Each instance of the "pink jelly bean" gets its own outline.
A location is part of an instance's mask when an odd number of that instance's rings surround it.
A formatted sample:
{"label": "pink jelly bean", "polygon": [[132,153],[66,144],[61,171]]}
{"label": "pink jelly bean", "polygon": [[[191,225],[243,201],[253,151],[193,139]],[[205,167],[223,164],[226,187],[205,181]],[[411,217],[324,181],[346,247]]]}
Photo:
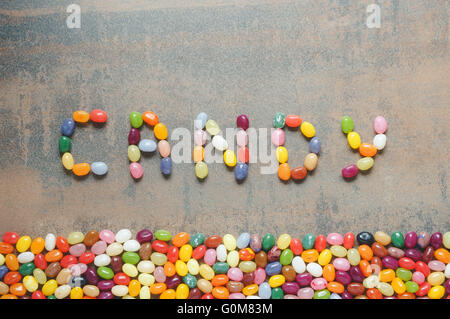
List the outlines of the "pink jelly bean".
{"label": "pink jelly bean", "polygon": [[374,129],[377,134],[383,134],[387,129],[387,123],[386,119],[382,116],[377,116],[374,121]]}
{"label": "pink jelly bean", "polygon": [[351,178],[355,177],[358,173],[358,169],[356,165],[355,164],[351,164],[344,167],[341,172],[343,177],[346,178]]}
{"label": "pink jelly bean", "polygon": [[298,296],[290,294],[286,294],[288,295],[284,295],[283,298],[284,299],[300,299]]}
{"label": "pink jelly bean", "polygon": [[217,257],[216,250],[214,249],[208,249],[205,253],[204,258],[204,262],[209,265],[212,266],[216,261],[216,255]]}
{"label": "pink jelly bean", "polygon": [[263,283],[264,282],[266,278],[266,273],[264,268],[258,267],[254,272],[255,277],[254,279],[254,283],[259,285]]}
{"label": "pink jelly bean", "polygon": [[244,163],[248,162],[249,160],[249,151],[247,147],[240,147],[238,151],[238,158],[239,162]]}
{"label": "pink jelly bean", "polygon": [[201,146],[205,144],[206,142],[206,132],[203,130],[195,130],[194,133],[194,142],[196,146]]}
{"label": "pink jelly bean", "polygon": [[332,245],[342,245],[343,243],[343,236],[341,234],[337,233],[332,233],[328,234],[326,239],[329,244]]}
{"label": "pink jelly bean", "polygon": [[101,240],[99,241],[97,241],[91,248],[91,252],[95,254],[95,255],[99,255],[105,253],[107,247],[107,243],[105,241]]}
{"label": "pink jelly bean", "polygon": [[232,281],[241,281],[243,278],[243,273],[239,268],[233,267],[228,270],[227,275]]}
{"label": "pink jelly bean", "polygon": [[229,299],[245,299],[245,295],[241,293],[232,293],[229,295]]}
{"label": "pink jelly bean", "polygon": [[299,298],[300,299],[313,299],[314,295],[314,290],[312,288],[308,287],[304,288],[302,288],[298,290],[297,295]]}
{"label": "pink jelly bean", "polygon": [[428,266],[432,271],[439,272],[443,272],[445,270],[446,266],[442,261],[435,260],[428,262]]}
{"label": "pink jelly bean", "polygon": [[241,146],[246,146],[248,142],[248,137],[247,133],[243,130],[239,130],[236,135],[237,145],[243,147]]}
{"label": "pink jelly bean", "polygon": [[85,272],[86,272],[87,268],[87,265],[82,263],[77,263],[79,264],[73,264],[68,266],[68,269],[70,269],[73,276],[79,276]]}
{"label": "pink jelly bean", "polygon": [[324,278],[317,278],[313,279],[310,285],[315,290],[321,290],[326,288],[328,283]]}
{"label": "pink jelly bean", "polygon": [[166,281],[166,276],[164,272],[164,268],[161,266],[157,266],[159,267],[156,267],[153,274],[155,278],[155,281],[161,283]]}
{"label": "pink jelly bean", "polygon": [[334,266],[336,270],[344,271],[348,271],[349,270],[351,265],[350,265],[349,261],[345,258],[335,258],[333,262],[333,266]]}
{"label": "pink jelly bean", "polygon": [[101,230],[99,234],[99,238],[109,244],[113,243],[115,240],[115,235],[112,231],[108,230]]}
{"label": "pink jelly bean", "polygon": [[138,163],[134,162],[129,165],[130,172],[132,176],[134,179],[138,179],[142,177],[143,173],[143,169],[141,165]]}
{"label": "pink jelly bean", "polygon": [[285,140],[285,134],[283,130],[279,128],[276,128],[272,133],[272,143],[276,146],[280,146],[284,144]]}
{"label": "pink jelly bean", "polygon": [[412,277],[412,281],[416,282],[419,286],[420,285],[425,282],[425,275],[421,272],[419,271],[417,271],[413,273]]}
{"label": "pink jelly bean", "polygon": [[73,245],[72,245],[69,250],[69,253],[74,256],[77,257],[81,256],[86,250],[86,246],[82,243],[77,244]]}

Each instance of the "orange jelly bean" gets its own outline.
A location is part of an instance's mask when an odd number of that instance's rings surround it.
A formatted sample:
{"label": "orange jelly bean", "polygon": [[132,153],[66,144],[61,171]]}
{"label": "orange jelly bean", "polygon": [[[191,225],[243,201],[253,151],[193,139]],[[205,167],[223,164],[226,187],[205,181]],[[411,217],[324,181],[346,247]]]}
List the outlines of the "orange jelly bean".
{"label": "orange jelly bean", "polygon": [[73,112],[73,118],[75,122],[84,123],[88,122],[90,118],[90,116],[88,112],[80,110]]}
{"label": "orange jelly bean", "polygon": [[87,163],[77,163],[79,164],[75,164],[72,169],[73,173],[78,176],[83,176],[87,175],[90,171],[90,165]]}
{"label": "orange jelly bean", "polygon": [[383,297],[381,293],[378,289],[374,288],[371,288],[367,290],[366,294],[369,299],[383,299]]}
{"label": "orange jelly bean", "polygon": [[189,234],[186,232],[181,232],[174,236],[172,240],[173,245],[177,247],[180,247],[188,243],[190,238]]}
{"label": "orange jelly bean", "polygon": [[446,264],[450,263],[450,252],[447,250],[443,248],[438,248],[434,253],[435,258],[440,261]]}
{"label": "orange jelly bean", "polygon": [[21,274],[19,272],[15,271],[11,271],[6,274],[3,279],[4,283],[8,285],[12,285],[19,282],[22,278]]}
{"label": "orange jelly bean", "polygon": [[14,246],[11,245],[11,244],[3,242],[0,242],[0,253],[3,254],[8,254],[13,252],[14,250]]}
{"label": "orange jelly bean", "polygon": [[291,172],[290,167],[288,163],[284,163],[280,165],[279,164],[278,171],[278,176],[281,180],[286,181],[288,181],[289,180],[291,176]]}
{"label": "orange jelly bean", "polygon": [[302,252],[301,256],[304,261],[304,262],[311,263],[309,262],[314,262],[318,260],[319,254],[317,250],[313,249],[309,249]]}
{"label": "orange jelly bean", "polygon": [[215,298],[220,299],[228,299],[229,295],[229,293],[228,289],[222,286],[218,287],[214,287],[212,290],[212,294]]}
{"label": "orange jelly bean", "polygon": [[369,261],[371,260],[373,256],[373,252],[370,246],[363,244],[358,247],[358,251],[361,257],[365,260]]}
{"label": "orange jelly bean", "polygon": [[368,143],[362,143],[359,147],[359,151],[361,155],[367,157],[371,157],[375,156],[377,152],[377,148],[373,145]]}
{"label": "orange jelly bean", "polygon": [[171,277],[175,275],[176,271],[175,265],[173,263],[169,261],[164,264],[164,273],[167,277]]}
{"label": "orange jelly bean", "polygon": [[414,294],[412,293],[404,292],[406,293],[398,294],[397,297],[399,299],[414,299],[416,298]]}
{"label": "orange jelly bean", "polygon": [[223,286],[227,284],[229,280],[227,275],[223,274],[219,274],[219,275],[214,276],[211,282],[214,287]]}
{"label": "orange jelly bean", "polygon": [[395,277],[395,271],[392,269],[383,269],[385,270],[381,270],[378,276],[379,276],[379,280],[382,282],[391,282]]}
{"label": "orange jelly bean", "polygon": [[173,289],[168,289],[161,293],[160,299],[175,299],[176,297],[176,291]]}
{"label": "orange jelly bean", "polygon": [[62,252],[57,249],[51,251],[47,253],[46,252],[45,259],[48,262],[55,262],[61,260],[63,256]]}
{"label": "orange jelly bean", "polygon": [[193,152],[193,161],[196,162],[202,161],[204,158],[204,148],[202,146],[198,145],[194,147]]}
{"label": "orange jelly bean", "polygon": [[300,126],[302,122],[302,118],[300,116],[296,115],[287,115],[285,118],[285,122],[286,126],[294,128],[294,127],[298,127]]}
{"label": "orange jelly bean", "polygon": [[25,295],[27,291],[25,287],[22,283],[16,283],[10,286],[10,293],[17,296],[21,296]]}
{"label": "orange jelly bean", "polygon": [[366,260],[361,260],[359,265],[362,272],[365,277],[367,277],[371,275],[372,273],[372,269],[369,262]]}
{"label": "orange jelly bean", "polygon": [[255,255],[254,251],[250,248],[244,248],[239,251],[239,258],[244,261],[249,261],[254,259]]}
{"label": "orange jelly bean", "polygon": [[17,257],[13,254],[7,254],[5,258],[5,263],[9,270],[10,269],[12,271],[17,271],[19,268],[19,263]]}
{"label": "orange jelly bean", "polygon": [[159,120],[159,119],[158,115],[153,112],[149,111],[147,111],[142,114],[143,121],[152,126],[158,124]]}
{"label": "orange jelly bean", "polygon": [[339,294],[343,293],[345,289],[344,285],[341,284],[341,283],[333,281],[332,281],[327,284],[327,289],[331,292]]}
{"label": "orange jelly bean", "polygon": [[151,294],[156,294],[154,295],[160,294],[165,291],[167,286],[166,285],[165,283],[155,283],[150,286],[150,290]]}
{"label": "orange jelly bean", "polygon": [[18,299],[18,297],[14,295],[10,294],[7,294],[2,296],[1,295],[0,299]]}
{"label": "orange jelly bean", "polygon": [[37,237],[32,241],[30,251],[34,254],[36,255],[42,252],[45,246],[45,240],[41,237]]}
{"label": "orange jelly bean", "polygon": [[323,267],[323,278],[327,280],[329,282],[334,281],[335,277],[335,269],[333,265],[334,264],[328,264]]}

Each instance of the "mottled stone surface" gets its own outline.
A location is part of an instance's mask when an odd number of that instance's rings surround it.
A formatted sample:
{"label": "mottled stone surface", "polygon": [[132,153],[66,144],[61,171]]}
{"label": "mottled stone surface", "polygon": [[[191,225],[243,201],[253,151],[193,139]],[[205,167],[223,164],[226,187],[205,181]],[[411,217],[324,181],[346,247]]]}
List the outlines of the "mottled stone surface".
{"label": "mottled stone surface", "polygon": [[[449,1],[375,1],[381,5],[381,29],[366,28],[366,6],[373,1],[279,1],[263,0],[209,1],[79,0],[82,10],[82,29],[68,29],[65,22],[67,1],[14,1],[0,1],[0,233],[10,230],[35,235],[50,232],[66,235],[69,231],[128,227],[136,231],[144,227],[214,234],[249,232],[303,235],[307,233],[410,230],[447,231],[450,227],[448,189],[449,178],[450,68],[448,45]],[[135,110],[156,112],[171,132],[176,127],[186,127],[193,131],[193,120],[200,111],[205,111],[223,127],[235,127],[236,116],[243,113],[249,116],[251,127],[271,127],[275,111],[298,114],[315,125],[323,145],[317,170],[301,183],[281,183],[275,175],[260,175],[260,164],[251,164],[246,182],[237,185],[233,173],[222,164],[210,164],[208,180],[200,182],[195,178],[194,164],[175,164],[172,176],[167,180],[159,172],[159,154],[143,157],[144,177],[135,183],[129,175],[127,153],[128,113]],[[75,178],[62,167],[57,145],[63,119],[79,108],[89,111],[95,108],[105,109],[109,117],[105,129],[89,125],[85,128],[77,127],[73,140],[73,155],[77,161],[105,161],[110,168],[106,177]],[[364,142],[373,139],[372,123],[375,116],[384,114],[389,124],[386,150],[376,155],[375,165],[369,174],[360,174],[354,182],[345,182],[340,175],[342,167],[358,160],[359,154],[351,152],[339,127],[342,115],[351,115]],[[299,166],[307,152],[307,142],[295,133],[287,130],[286,137],[291,167]],[[153,138],[153,133],[144,129],[141,138]]]}

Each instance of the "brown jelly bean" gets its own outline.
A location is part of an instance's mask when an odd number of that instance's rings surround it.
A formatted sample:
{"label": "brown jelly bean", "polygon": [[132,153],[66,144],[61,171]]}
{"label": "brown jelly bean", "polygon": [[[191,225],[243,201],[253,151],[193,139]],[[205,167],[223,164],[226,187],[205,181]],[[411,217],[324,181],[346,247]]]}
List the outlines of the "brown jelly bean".
{"label": "brown jelly bean", "polygon": [[282,273],[285,278],[285,279],[287,282],[291,282],[295,280],[296,276],[296,273],[294,269],[291,265],[287,265],[282,267]]}
{"label": "brown jelly bean", "polygon": [[[432,246],[428,246],[425,250],[422,255],[422,261],[426,262],[424,263],[429,263],[432,259],[433,261],[434,251],[434,250]],[[414,259],[410,257],[410,258],[414,260]],[[417,261],[416,259],[415,261]]]}
{"label": "brown jelly bean", "polygon": [[266,267],[268,261],[267,254],[262,250],[255,254],[255,262],[259,268],[260,267],[265,268],[265,265]]}
{"label": "brown jelly bean", "polygon": [[188,297],[188,299],[200,299],[202,295],[201,291],[197,288],[194,288],[190,290]]}
{"label": "brown jelly bean", "polygon": [[242,282],[245,286],[252,284],[254,282],[255,276],[254,272],[248,272],[250,273],[245,273],[243,277]]}
{"label": "brown jelly bean", "polygon": [[205,240],[205,245],[209,248],[215,248],[219,246],[222,242],[222,238],[220,236],[214,235],[209,237]]}
{"label": "brown jelly bean", "polygon": [[59,272],[60,272],[62,268],[59,262],[54,262],[49,264],[45,271],[46,276],[49,278],[55,278]]}
{"label": "brown jelly bean", "polygon": [[86,234],[83,243],[88,247],[90,247],[96,243],[99,239],[99,233],[96,231],[91,230]]}
{"label": "brown jelly bean", "polygon": [[121,257],[117,256],[112,256],[111,259],[111,263],[110,261],[111,268],[115,273],[123,271],[122,270],[123,262]]}
{"label": "brown jelly bean", "polygon": [[150,242],[146,242],[142,244],[139,250],[139,255],[142,260],[149,260],[152,253],[152,245]]}
{"label": "brown jelly bean", "polygon": [[374,255],[381,258],[385,257],[388,253],[387,249],[384,246],[377,242],[374,242],[371,247]]}
{"label": "brown jelly bean", "polygon": [[363,294],[365,290],[364,286],[360,283],[352,282],[347,286],[347,290],[351,295],[355,296],[359,296]]}
{"label": "brown jelly bean", "polygon": [[56,280],[59,286],[67,284],[70,280],[72,275],[71,274],[71,270],[66,268],[60,271],[56,277]]}
{"label": "brown jelly bean", "polygon": [[233,281],[229,281],[226,286],[230,293],[236,293],[241,292],[244,287],[244,284],[241,282]]}

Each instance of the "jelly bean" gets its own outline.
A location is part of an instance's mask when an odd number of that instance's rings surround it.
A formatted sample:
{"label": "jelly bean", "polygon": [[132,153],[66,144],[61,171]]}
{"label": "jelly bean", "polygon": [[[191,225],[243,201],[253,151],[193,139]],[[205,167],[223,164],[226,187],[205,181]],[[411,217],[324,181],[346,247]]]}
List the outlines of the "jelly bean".
{"label": "jelly bean", "polygon": [[363,158],[362,158],[357,161],[357,165],[358,169],[363,171],[368,170],[373,167],[374,162],[373,158],[369,157],[365,157]]}
{"label": "jelly bean", "polygon": [[433,233],[430,238],[430,243],[433,248],[436,249],[440,248],[442,245],[443,240],[443,236],[442,233],[438,232],[434,233]]}
{"label": "jelly bean", "polygon": [[291,170],[291,175],[292,179],[296,180],[300,180],[304,179],[307,175],[307,170],[305,167],[301,166],[302,167],[298,167]]}
{"label": "jelly bean", "polygon": [[276,146],[279,146],[284,145],[285,141],[285,134],[283,130],[279,128],[278,128],[274,130],[273,130],[271,139],[273,144]]}
{"label": "jelly bean", "polygon": [[311,123],[303,121],[300,127],[300,130],[305,137],[310,138],[314,137],[315,135],[315,129],[313,125]]}
{"label": "jelly bean", "polygon": [[42,288],[42,292],[45,296],[49,296],[53,294],[56,290],[57,286],[57,284],[56,280],[51,279],[44,284]]}
{"label": "jelly bean", "polygon": [[238,150],[238,158],[239,162],[244,163],[248,163],[249,161],[249,150],[248,148],[244,146],[245,147],[240,147]]}
{"label": "jelly bean", "polygon": [[58,143],[59,147],[59,152],[63,154],[67,152],[70,152],[71,148],[71,140],[69,137],[65,136],[61,136]]}
{"label": "jelly bean", "polygon": [[164,158],[169,156],[171,151],[170,144],[165,140],[160,140],[158,143],[158,150],[161,156],[162,157]]}
{"label": "jelly bean", "polygon": [[243,130],[239,130],[236,135],[236,137],[237,145],[241,147],[245,147],[248,143],[248,137],[247,133]]}
{"label": "jelly bean", "polygon": [[446,232],[443,236],[443,245],[446,249],[450,249],[450,232]]}
{"label": "jelly bean", "polygon": [[341,173],[344,178],[351,178],[355,177],[358,173],[358,169],[357,165],[353,164],[349,164],[342,169]]}
{"label": "jelly bean", "polygon": [[344,240],[343,236],[337,233],[331,233],[327,235],[326,240],[328,244],[333,245],[342,245],[344,241]]}
{"label": "jelly bean", "polygon": [[19,268],[19,263],[16,256],[13,254],[7,254],[5,257],[5,263],[9,270],[13,271],[17,271]]}
{"label": "jelly bean", "polygon": [[235,168],[234,173],[235,177],[237,181],[241,181],[245,179],[248,173],[248,165],[244,163],[238,163]]}
{"label": "jelly bean", "polygon": [[373,144],[376,148],[379,151],[384,149],[386,145],[387,139],[386,135],[382,134],[378,134],[374,137],[373,142]]}
{"label": "jelly bean", "polygon": [[318,159],[317,155],[314,153],[310,153],[306,155],[304,162],[304,166],[308,171],[312,171],[313,170],[317,167]]}
{"label": "jelly bean", "polygon": [[285,118],[285,122],[286,126],[293,128],[299,127],[300,126],[302,122],[302,118],[300,116],[296,115],[287,115]]}
{"label": "jelly bean", "polygon": [[170,175],[172,171],[172,161],[170,157],[164,157],[166,158],[162,158],[160,168],[163,175]]}
{"label": "jelly bean", "polygon": [[82,123],[86,123],[89,121],[90,117],[89,113],[86,112],[81,110],[80,110],[73,112],[73,119],[75,122]]}
{"label": "jelly bean", "polygon": [[317,137],[315,137],[311,139],[309,145],[309,151],[312,153],[318,154],[320,152],[321,148],[321,142],[319,138]]}
{"label": "jelly bean", "polygon": [[155,126],[159,122],[159,118],[158,115],[153,112],[149,111],[147,111],[142,114],[142,118],[144,122],[151,126]]}
{"label": "jelly bean", "polygon": [[395,247],[402,248],[404,247],[405,241],[402,233],[398,231],[392,233],[391,238],[392,243]]}
{"label": "jelly bean", "polygon": [[343,244],[344,248],[349,249],[353,247],[354,242],[355,238],[353,234],[354,233],[349,232],[344,235],[344,240]]}
{"label": "jelly bean", "polygon": [[198,161],[195,166],[195,173],[197,178],[202,179],[206,178],[208,174],[208,169],[207,164],[202,161]]}
{"label": "jelly bean", "polygon": [[361,140],[360,135],[356,132],[349,132],[347,136],[347,139],[349,144],[352,149],[358,149],[361,144]]}
{"label": "jelly bean", "polygon": [[64,120],[62,125],[61,126],[61,133],[66,136],[70,137],[73,133],[75,129],[75,123],[73,119],[68,118]]}
{"label": "jelly bean", "polygon": [[224,155],[223,153],[224,162],[228,167],[232,167],[236,166],[237,160],[236,156],[232,150],[225,150]]}
{"label": "jelly bean", "polygon": [[377,134],[381,134],[385,132],[387,129],[387,123],[386,119],[382,116],[377,116],[374,121],[374,129]]}
{"label": "jelly bean", "polygon": [[343,133],[347,134],[353,131],[354,125],[353,120],[348,116],[344,116],[341,120],[341,126]]}
{"label": "jelly bean", "polygon": [[106,112],[100,109],[93,109],[90,114],[90,118],[93,122],[98,123],[105,123],[107,120],[107,116]]}
{"label": "jelly bean", "polygon": [[128,150],[128,157],[131,162],[135,162],[139,161],[141,154],[139,148],[135,145],[129,145]]}
{"label": "jelly bean", "polygon": [[213,120],[210,119],[206,121],[205,126],[206,131],[212,136],[214,136],[220,133],[220,128],[217,123]]}
{"label": "jelly bean", "polygon": [[24,252],[30,248],[32,240],[31,241],[31,237],[27,236],[24,236],[20,237],[16,244],[16,248],[19,253],[20,253]]}
{"label": "jelly bean", "polygon": [[278,176],[281,180],[285,181],[289,180],[291,176],[291,172],[290,167],[288,163],[284,163],[280,165],[279,164],[278,171]]}
{"label": "jelly bean", "polygon": [[131,126],[136,129],[142,126],[143,122],[143,119],[141,113],[134,111],[130,113],[129,117]]}
{"label": "jelly bean", "polygon": [[75,175],[79,176],[83,176],[87,175],[90,171],[90,165],[87,163],[80,163],[73,165],[72,170]]}
{"label": "jelly bean", "polygon": [[367,157],[371,157],[375,156],[377,152],[377,148],[375,146],[368,143],[361,143],[359,147],[359,151],[361,155]]}
{"label": "jelly bean", "polygon": [[431,299],[440,299],[444,296],[445,292],[445,288],[442,286],[438,285],[431,288],[428,292],[428,297]]}
{"label": "jelly bean", "polygon": [[278,112],[274,115],[273,122],[273,126],[276,128],[283,128],[285,124],[285,116],[282,112]]}

